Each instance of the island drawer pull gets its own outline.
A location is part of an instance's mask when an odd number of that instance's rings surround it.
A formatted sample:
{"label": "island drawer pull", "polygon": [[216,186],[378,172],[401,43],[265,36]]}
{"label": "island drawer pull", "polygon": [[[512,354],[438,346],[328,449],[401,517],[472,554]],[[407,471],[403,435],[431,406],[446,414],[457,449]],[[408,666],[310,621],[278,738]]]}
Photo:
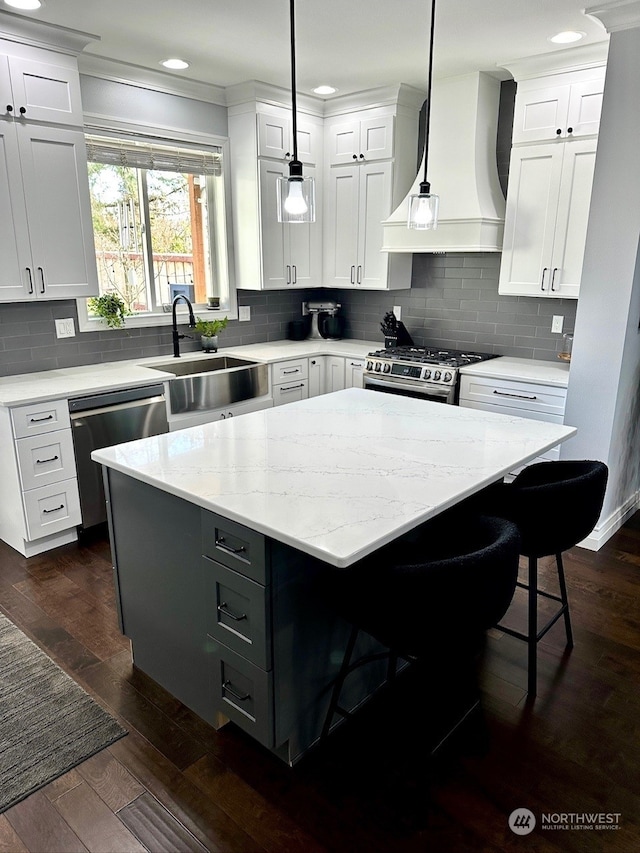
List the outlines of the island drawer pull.
{"label": "island drawer pull", "polygon": [[232,690],[230,686],[233,683],[229,680],[225,680],[222,685],[224,690],[233,697],[240,701],[245,701],[251,698],[251,694],[249,693],[242,695]]}
{"label": "island drawer pull", "polygon": [[511,393],[499,391],[494,389],[493,394],[501,396],[509,397],[513,398],[529,400],[536,400],[538,399],[536,395],[527,395]]}
{"label": "island drawer pull", "polygon": [[215,539],[215,545],[225,551],[231,554],[237,555],[242,553],[246,551],[246,547],[242,546],[239,548],[234,548],[226,543],[224,537],[219,537]]}
{"label": "island drawer pull", "polygon": [[50,414],[46,416],[41,418],[36,418],[32,417],[28,420],[32,423],[37,423],[46,421],[51,420],[54,418],[53,414]]}
{"label": "island drawer pull", "polygon": [[35,461],[36,464],[43,464],[55,461],[57,461],[59,458],[58,454],[53,457],[48,459],[43,460],[37,459]]}
{"label": "island drawer pull", "polygon": [[65,508],[63,503],[59,506],[51,509],[44,509],[42,510],[43,514],[47,514],[59,511],[60,510]]}
{"label": "island drawer pull", "polygon": [[237,615],[230,611],[227,606],[226,602],[222,602],[217,608],[217,611],[227,616],[233,620],[238,622],[247,619],[247,615],[243,613],[244,614]]}
{"label": "island drawer pull", "polygon": [[304,388],[304,383],[301,383],[296,385],[290,386],[283,386],[279,389],[281,393],[287,392],[293,390]]}

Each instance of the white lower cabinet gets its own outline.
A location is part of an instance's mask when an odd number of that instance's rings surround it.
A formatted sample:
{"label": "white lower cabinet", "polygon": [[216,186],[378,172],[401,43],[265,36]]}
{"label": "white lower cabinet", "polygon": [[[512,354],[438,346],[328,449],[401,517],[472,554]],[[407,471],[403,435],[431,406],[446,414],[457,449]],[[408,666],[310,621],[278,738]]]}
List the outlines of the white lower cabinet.
{"label": "white lower cabinet", "polygon": [[81,515],[75,463],[67,400],[58,400],[0,410],[0,538],[25,556],[31,556],[77,538],[76,528],[81,522]]}
{"label": "white lower cabinet", "polygon": [[360,359],[338,356],[311,356],[308,361],[308,396],[312,397],[331,392],[353,387],[363,387],[363,374],[365,363],[364,359]]}
{"label": "white lower cabinet", "polygon": [[309,361],[306,357],[279,362],[272,363],[272,383],[273,405],[276,406],[309,398]]}
{"label": "white lower cabinet", "polygon": [[365,360],[363,359],[345,358],[345,388],[355,387],[362,388],[364,384],[363,381],[363,376],[365,365]]}
{"label": "white lower cabinet", "polygon": [[[566,398],[566,388],[520,381],[476,377],[469,374],[461,376],[459,405],[477,410],[492,411],[500,414],[528,418],[541,421],[562,424],[564,420],[564,414]],[[552,461],[559,459],[559,445],[549,450],[531,462]],[[520,469],[516,469],[510,473],[515,476]]]}
{"label": "white lower cabinet", "polygon": [[272,407],[274,403],[272,397],[266,396],[222,408],[179,415],[168,415],[169,432],[235,417]]}

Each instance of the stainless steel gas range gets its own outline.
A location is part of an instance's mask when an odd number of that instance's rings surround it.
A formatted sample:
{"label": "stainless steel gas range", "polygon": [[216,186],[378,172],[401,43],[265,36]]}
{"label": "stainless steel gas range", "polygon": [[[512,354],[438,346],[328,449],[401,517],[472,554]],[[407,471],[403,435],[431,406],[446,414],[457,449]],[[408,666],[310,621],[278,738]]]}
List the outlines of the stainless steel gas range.
{"label": "stainless steel gas range", "polygon": [[459,368],[497,357],[492,354],[455,350],[442,350],[437,348],[412,346],[401,346],[371,352],[367,357],[363,379],[365,388],[383,392],[437,401],[450,404],[458,404]]}

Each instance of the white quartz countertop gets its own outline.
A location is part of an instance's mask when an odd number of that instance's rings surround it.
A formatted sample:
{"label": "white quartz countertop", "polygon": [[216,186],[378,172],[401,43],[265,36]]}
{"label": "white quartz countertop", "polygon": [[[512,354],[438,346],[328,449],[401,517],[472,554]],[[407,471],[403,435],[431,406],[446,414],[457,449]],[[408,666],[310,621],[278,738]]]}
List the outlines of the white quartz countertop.
{"label": "white quartz countertop", "polygon": [[576,433],[575,428],[359,389],[349,389],[278,407],[93,452],[93,460],[231,519],[339,567],[346,567]]}
{"label": "white quartz countertop", "polygon": [[[0,378],[0,405],[7,406],[28,404],[55,399],[63,399],[118,389],[135,387],[161,382],[172,378],[172,374],[150,369],[145,365],[174,362],[173,355],[166,355],[128,361],[121,361],[23,374]],[[370,352],[383,346],[380,342],[354,340],[326,341],[307,340],[298,342],[284,340],[275,342],[248,345],[230,348],[220,348],[218,355],[226,354],[244,356],[266,363],[287,359],[321,355],[332,355],[357,358],[363,358]],[[181,357],[183,361],[210,358],[211,354],[202,352],[184,353]]]}
{"label": "white quartz countertop", "polygon": [[504,356],[461,368],[460,373],[499,379],[504,379],[539,384],[543,384],[567,388],[569,379],[569,364],[561,361],[556,362]]}

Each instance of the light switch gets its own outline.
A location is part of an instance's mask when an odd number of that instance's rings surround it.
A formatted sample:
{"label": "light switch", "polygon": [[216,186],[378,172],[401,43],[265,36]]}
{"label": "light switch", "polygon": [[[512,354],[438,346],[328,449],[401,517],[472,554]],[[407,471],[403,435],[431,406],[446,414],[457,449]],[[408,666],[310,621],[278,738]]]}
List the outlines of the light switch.
{"label": "light switch", "polygon": [[250,310],[251,312],[250,306],[239,306],[238,311],[238,317],[239,321],[250,321]]}
{"label": "light switch", "polygon": [[57,338],[63,338],[72,337],[76,335],[73,317],[63,319],[55,319],[56,334]]}
{"label": "light switch", "polygon": [[397,321],[400,322],[401,320],[401,316],[402,310],[401,306],[393,306],[393,313],[395,316]]}

